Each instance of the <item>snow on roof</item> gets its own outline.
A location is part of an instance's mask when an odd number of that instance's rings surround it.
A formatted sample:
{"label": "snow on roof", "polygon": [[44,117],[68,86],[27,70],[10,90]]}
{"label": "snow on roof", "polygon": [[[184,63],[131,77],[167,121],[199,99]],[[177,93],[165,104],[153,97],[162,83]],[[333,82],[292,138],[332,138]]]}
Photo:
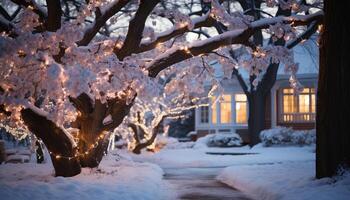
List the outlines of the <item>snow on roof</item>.
{"label": "snow on roof", "polygon": [[[294,61],[299,64],[299,68],[297,74],[297,79],[317,79],[318,75],[319,65],[319,51],[315,39],[310,39],[301,44],[298,45],[293,48],[294,54]],[[224,73],[220,64],[216,61],[213,61],[209,64],[212,65],[214,69],[214,76],[220,79],[224,78]],[[279,66],[277,80],[287,80],[290,78],[290,74],[284,71],[284,65],[282,64]],[[245,80],[249,79],[248,71],[242,68],[239,68],[239,72]],[[226,80],[222,83],[231,84],[238,84],[234,75],[231,80]],[[206,87],[212,85],[212,82],[208,80],[205,83]]]}

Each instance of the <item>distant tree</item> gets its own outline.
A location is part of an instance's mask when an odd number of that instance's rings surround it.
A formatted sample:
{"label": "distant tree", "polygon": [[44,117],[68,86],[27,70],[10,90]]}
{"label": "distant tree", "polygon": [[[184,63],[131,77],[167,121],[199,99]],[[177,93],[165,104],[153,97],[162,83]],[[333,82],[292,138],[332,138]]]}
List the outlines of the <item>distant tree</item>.
{"label": "distant tree", "polygon": [[[139,154],[141,150],[147,147],[151,147],[155,144],[156,138],[159,133],[165,133],[164,131],[165,127],[169,125],[169,120],[186,118],[189,111],[201,106],[207,106],[207,103],[201,103],[206,100],[204,87],[196,81],[194,76],[187,76],[185,71],[192,71],[185,66],[184,73],[178,73],[172,74],[168,77],[164,76],[162,80],[159,84],[160,90],[160,94],[150,99],[143,99],[145,100],[136,99],[134,105],[131,109],[129,114],[125,120],[126,123],[118,128],[122,132],[124,132],[124,138],[131,138],[128,145],[134,153]],[[133,136],[129,136],[130,132]]]}
{"label": "distant tree", "polygon": [[350,110],[350,92],[348,75],[350,72],[350,53],[349,49],[350,41],[350,26],[343,20],[348,18],[348,9],[350,5],[348,1],[341,3],[330,0],[326,0],[324,4],[325,15],[320,44],[320,66],[317,99],[316,128],[317,139],[316,158],[316,174],[317,178],[321,178],[336,175],[340,168],[350,168],[350,133],[349,128],[350,120],[349,116]]}

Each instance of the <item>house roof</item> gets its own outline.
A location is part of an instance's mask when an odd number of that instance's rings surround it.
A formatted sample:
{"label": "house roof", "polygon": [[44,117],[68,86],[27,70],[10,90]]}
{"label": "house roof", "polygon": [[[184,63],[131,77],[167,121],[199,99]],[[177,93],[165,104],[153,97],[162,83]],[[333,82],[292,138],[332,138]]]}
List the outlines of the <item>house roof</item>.
{"label": "house roof", "polygon": [[[308,74],[318,74],[319,64],[319,51],[315,41],[313,40],[309,40],[293,48],[294,54],[294,58],[295,62],[299,63],[299,69],[297,73],[297,75]],[[284,71],[284,67],[280,65],[279,69],[278,74],[281,75],[287,74]]]}
{"label": "house roof", "polygon": [[[319,55],[318,47],[315,42],[316,41],[310,40],[308,40],[303,43],[298,45],[293,48],[294,56],[294,61],[299,64],[299,66],[297,74],[298,78],[315,77],[317,77],[318,73],[319,59]],[[224,74],[222,70],[221,65],[217,62],[213,62],[212,66],[214,66],[215,70],[215,76],[218,77],[223,77]],[[278,75],[277,79],[283,79],[290,76],[290,74],[285,72],[284,70],[284,66],[282,63],[279,67],[278,71]],[[244,69],[239,69],[240,74],[242,75],[244,79],[248,79],[250,77],[249,76],[248,72]]]}

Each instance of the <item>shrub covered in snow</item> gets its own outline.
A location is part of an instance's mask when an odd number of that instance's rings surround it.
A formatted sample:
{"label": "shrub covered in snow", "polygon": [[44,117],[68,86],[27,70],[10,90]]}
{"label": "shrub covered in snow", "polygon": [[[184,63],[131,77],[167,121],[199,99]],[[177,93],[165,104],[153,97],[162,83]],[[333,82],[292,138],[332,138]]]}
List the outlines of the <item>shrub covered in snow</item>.
{"label": "shrub covered in snow", "polygon": [[241,146],[242,142],[242,140],[238,134],[234,133],[228,133],[230,134],[224,133],[219,133],[217,134],[213,134],[212,137],[209,138],[207,145],[210,147],[230,147]]}
{"label": "shrub covered in snow", "polygon": [[211,147],[232,147],[241,146],[242,142],[242,140],[238,134],[234,133],[217,133],[215,134],[209,134],[206,136],[198,139],[196,143],[195,148],[199,148],[204,146]]}
{"label": "shrub covered in snow", "polygon": [[178,139],[171,137],[167,137],[162,135],[158,135],[156,139],[156,147],[159,149],[165,148],[168,149],[180,149],[191,148],[194,146],[194,142],[179,142]]}
{"label": "shrub covered in snow", "polygon": [[307,145],[314,144],[316,141],[316,133],[314,129],[312,130],[293,130],[292,128],[282,127],[277,127],[275,128],[261,131],[260,136],[260,138],[264,146],[279,145]]}

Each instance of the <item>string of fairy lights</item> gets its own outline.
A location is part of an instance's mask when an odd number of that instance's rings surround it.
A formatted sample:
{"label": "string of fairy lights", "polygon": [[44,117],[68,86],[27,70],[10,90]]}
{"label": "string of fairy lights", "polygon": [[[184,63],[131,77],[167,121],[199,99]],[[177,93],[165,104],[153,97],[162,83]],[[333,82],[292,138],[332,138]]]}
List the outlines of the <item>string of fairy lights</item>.
{"label": "string of fairy lights", "polygon": [[54,157],[54,158],[58,160],[61,159],[66,159],[70,160],[75,158],[83,156],[87,156],[92,150],[96,148],[101,140],[103,140],[108,133],[103,133],[98,136],[98,140],[93,144],[91,144],[89,148],[82,153],[79,153],[77,149],[76,152],[74,155],[75,156],[64,156],[60,154],[57,154],[51,151],[49,151],[49,154]]}

